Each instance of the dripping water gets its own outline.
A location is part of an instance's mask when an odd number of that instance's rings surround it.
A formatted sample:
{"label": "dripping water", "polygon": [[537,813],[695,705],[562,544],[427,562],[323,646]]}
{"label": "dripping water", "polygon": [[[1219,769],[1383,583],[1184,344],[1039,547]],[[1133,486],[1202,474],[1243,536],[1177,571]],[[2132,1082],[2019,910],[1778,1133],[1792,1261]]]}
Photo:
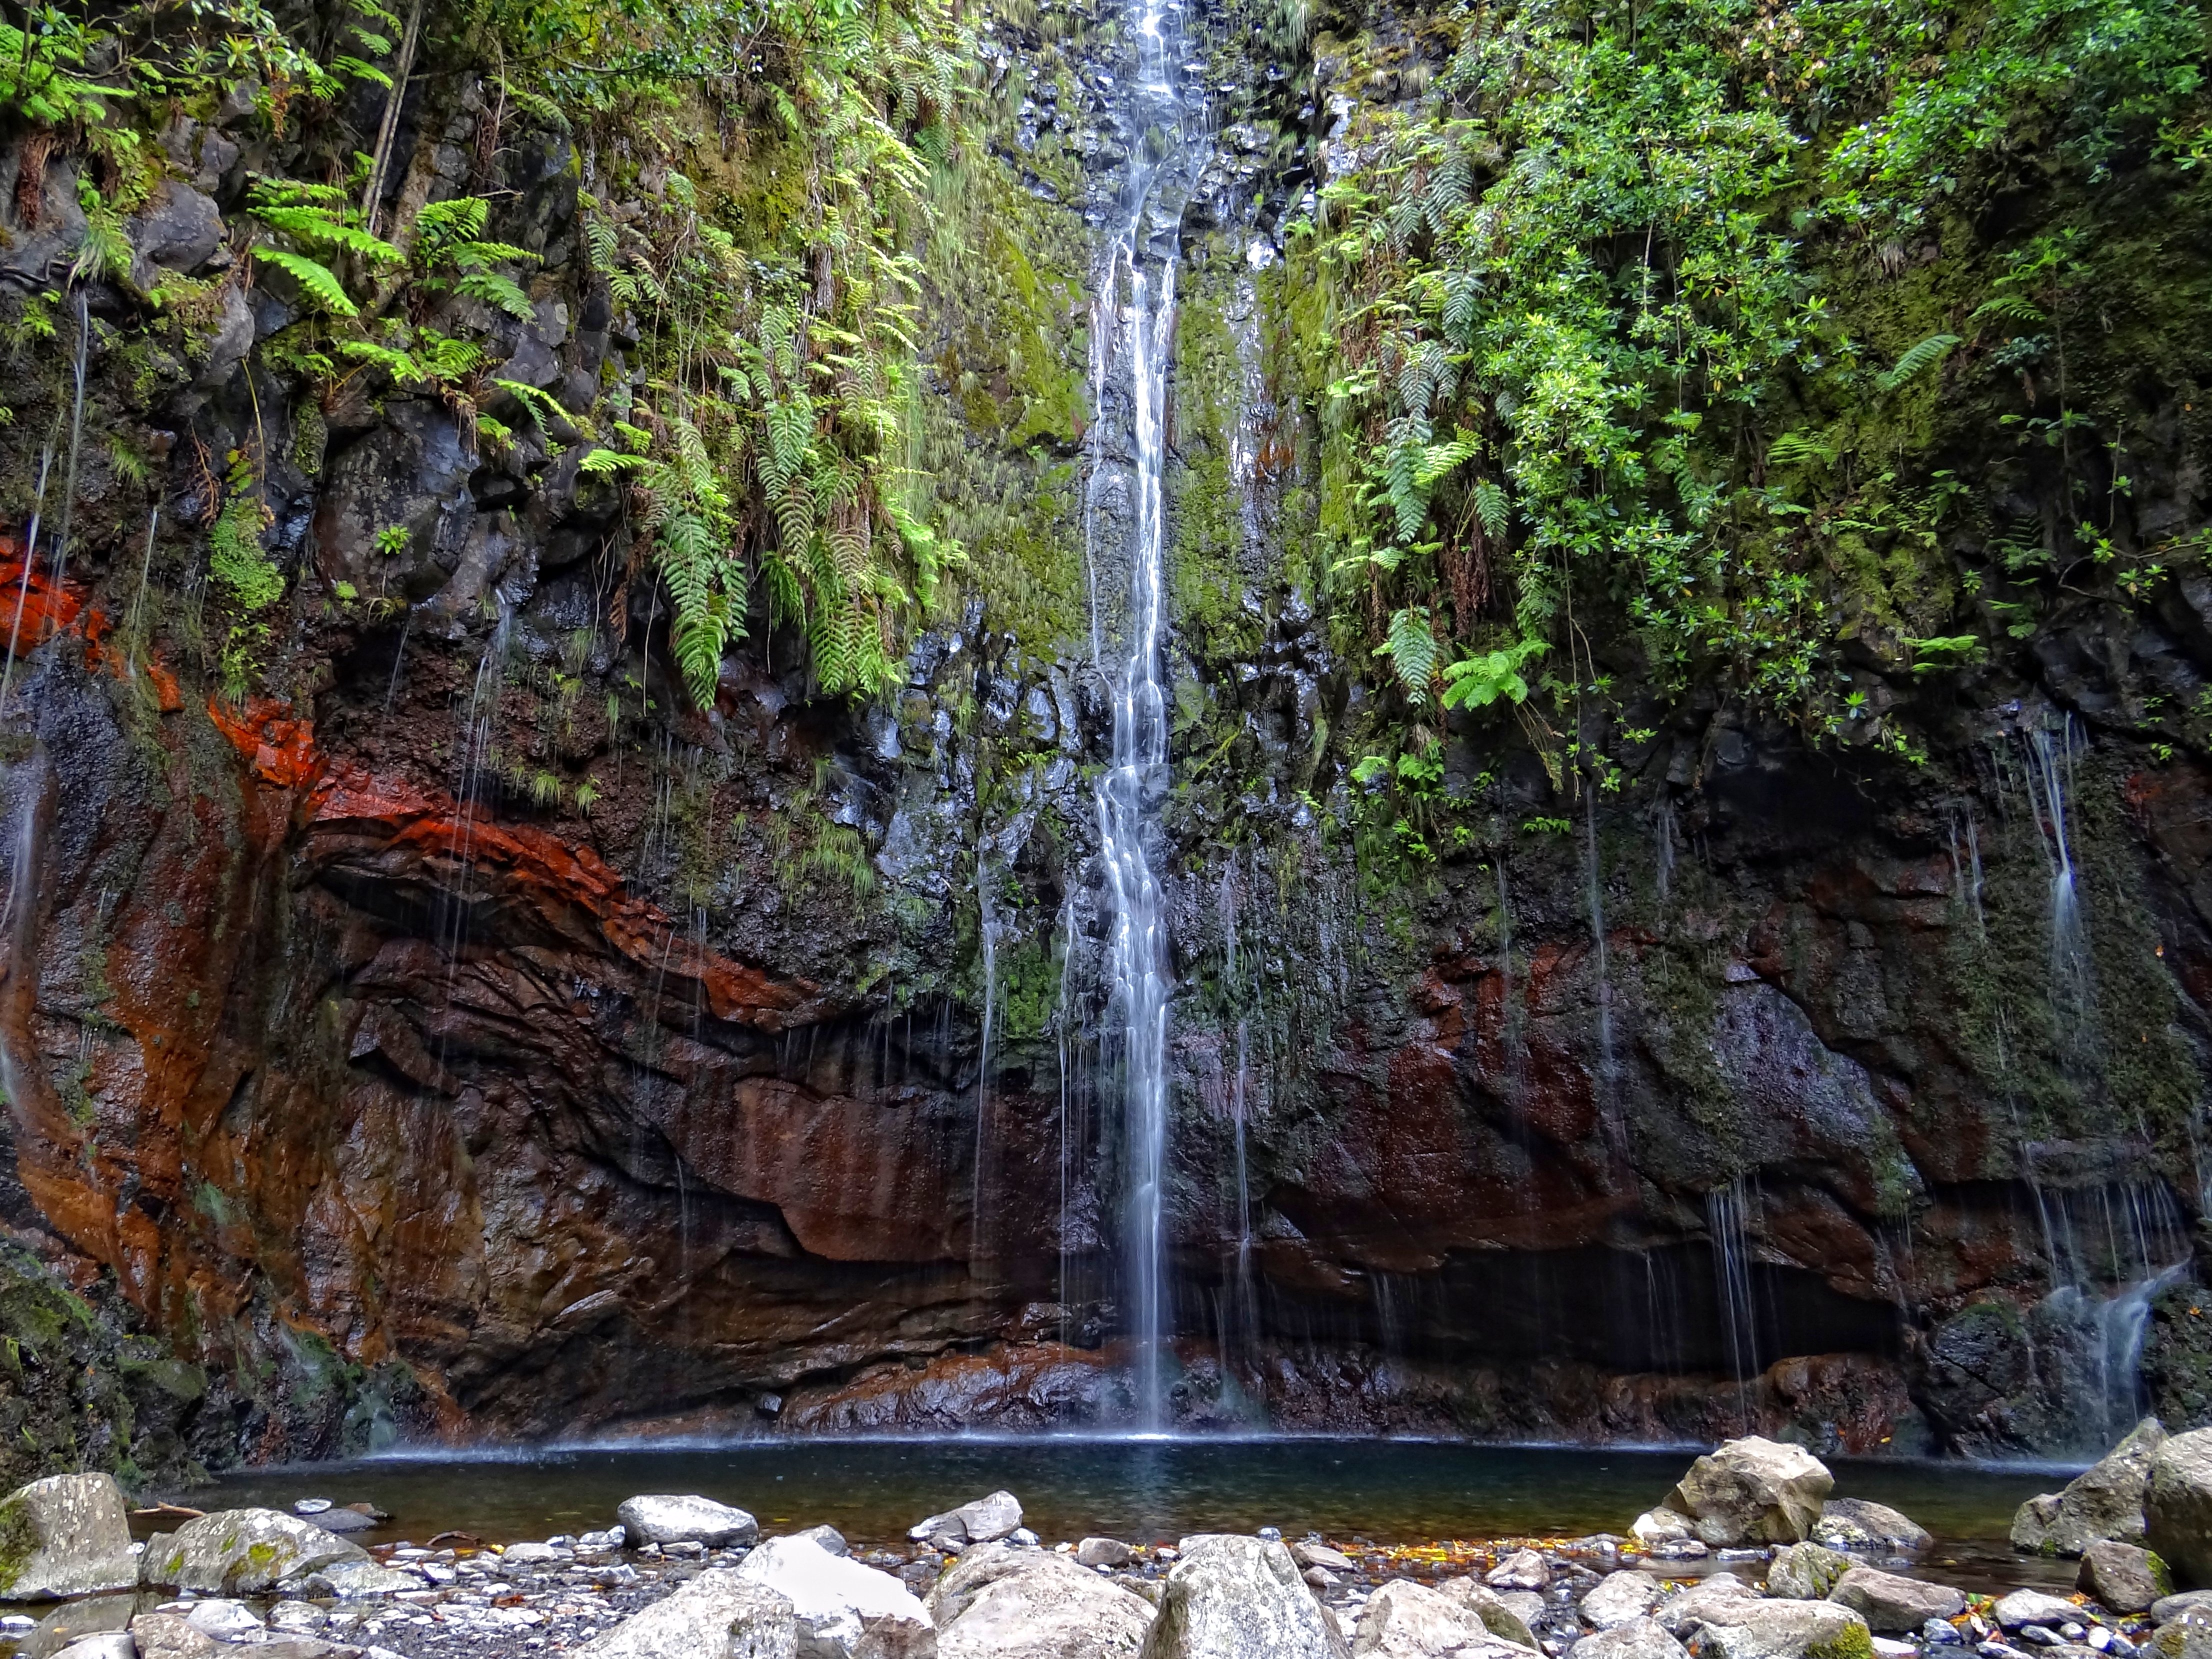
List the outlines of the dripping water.
{"label": "dripping water", "polygon": [[1231,1095],[1237,1230],[1234,1280],[1235,1327],[1241,1359],[1248,1369],[1256,1366],[1258,1357],[1257,1313],[1252,1265],[1252,1217],[1247,1150],[1249,1034],[1247,1020],[1238,1019],[1237,1033],[1237,1066]]}
{"label": "dripping water", "polygon": [[81,288],[78,293],[78,336],[75,362],[70,432],[54,553],[54,583],[58,593],[63,586],[72,527],[74,503],[76,491],[87,377],[89,327],[87,296]]}

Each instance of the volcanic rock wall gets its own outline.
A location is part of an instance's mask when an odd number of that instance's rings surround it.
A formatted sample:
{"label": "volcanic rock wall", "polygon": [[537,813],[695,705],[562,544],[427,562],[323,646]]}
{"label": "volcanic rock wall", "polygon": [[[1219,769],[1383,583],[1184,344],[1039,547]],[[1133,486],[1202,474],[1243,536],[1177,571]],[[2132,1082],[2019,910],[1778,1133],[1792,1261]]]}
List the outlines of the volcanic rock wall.
{"label": "volcanic rock wall", "polygon": [[[101,1401],[40,1407],[106,1425],[92,1456],[145,1466],[332,1454],[393,1438],[1115,1424],[1133,1409],[1117,1366],[1120,1133],[1101,994],[1092,784],[1110,726],[1087,592],[1110,642],[1121,582],[1116,497],[1071,482],[1121,457],[1121,402],[1055,414],[1085,375],[1085,210],[1115,150],[1110,30],[995,34],[1006,122],[982,190],[1030,283],[935,290],[926,455],[975,554],[967,597],[913,643],[905,689],[865,708],[814,695],[798,642],[756,621],[708,711],[689,709],[618,493],[580,473],[580,434],[481,453],[435,398],[317,400],[250,349],[291,320],[279,298],[229,289],[219,317],[159,319],[124,287],[88,289],[89,425],[155,459],[145,480],[90,447],[70,568],[0,568],[25,605],[0,785],[11,870],[1,1007],[12,1281],[98,1335]],[[1396,94],[1322,48],[1289,76],[1223,30],[1206,53],[1226,99],[1215,161],[1181,228],[1189,275],[1176,378],[1175,793],[1165,824],[1177,986],[1171,1214],[1180,1422],[1653,1440],[1765,1427],[1834,1449],[2068,1451],[2132,1420],[2137,1335],[2170,1425],[2209,1410],[2191,1290],[2212,945],[2212,771],[2141,739],[2143,700],[2196,696],[2212,666],[2212,587],[2177,581],[2157,611],[2060,614],[2014,662],[1938,688],[1867,665],[1873,715],[1925,735],[1917,764],[1848,732],[1817,742],[1717,703],[1629,696],[1589,740],[1622,756],[1624,787],[1595,792],[1498,719],[1443,720],[1446,793],[1481,803],[1474,830],[1413,857],[1351,774],[1382,712],[1359,665],[1334,654],[1296,573],[1304,444],[1275,228],[1328,166],[1346,100]],[[500,372],[552,392],[625,373],[635,327],[578,252],[576,153],[547,133],[503,155],[504,234],[546,258]],[[291,599],[243,696],[192,622],[215,457],[260,432]],[[216,125],[182,133],[167,209],[137,228],[147,259],[206,269],[221,240],[171,233],[234,210],[252,137]],[[33,288],[69,248],[75,179],[50,161],[39,223],[24,222],[18,146],[0,166],[1,278]],[[398,173],[434,198],[483,102],[442,82],[410,104]],[[2206,507],[2191,425],[2141,457],[2136,511],[2196,524]],[[70,396],[58,349],[4,442],[8,499],[27,502],[40,432]],[[1601,638],[1598,655],[1633,686],[1634,650]],[[1419,53],[1382,27],[1370,57]]]}

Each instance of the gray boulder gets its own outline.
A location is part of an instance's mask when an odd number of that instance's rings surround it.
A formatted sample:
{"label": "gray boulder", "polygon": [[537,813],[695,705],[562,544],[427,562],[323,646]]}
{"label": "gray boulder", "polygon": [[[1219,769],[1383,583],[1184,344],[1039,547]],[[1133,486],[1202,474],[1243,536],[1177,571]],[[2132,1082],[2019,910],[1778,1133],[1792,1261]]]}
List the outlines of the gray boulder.
{"label": "gray boulder", "polygon": [[1641,1619],[1624,1623],[1579,1640],[1569,1650],[1570,1659],[1686,1659],[1686,1651],[1682,1644],[1651,1619]]}
{"label": "gray boulder", "polygon": [[253,1508],[216,1512],[188,1522],[174,1534],[150,1540],[139,1563],[141,1582],[216,1595],[262,1595],[336,1564],[368,1560],[362,1547],[297,1516],[272,1510]]}
{"label": "gray boulder", "polygon": [[577,1650],[578,1659],[797,1659],[798,1628],[793,1601],[777,1591],[726,1570],[702,1572],[670,1595],[636,1613]]}
{"label": "gray boulder", "polygon": [[629,1540],[660,1545],[695,1541],[709,1547],[750,1545],[759,1538],[757,1520],[748,1512],[696,1494],[687,1495],[650,1495],[633,1497],[619,1505],[616,1514]]}
{"label": "gray boulder", "polygon": [[1917,1632],[1930,1619],[1948,1620],[1966,1610],[1966,1596],[1957,1589],[1861,1566],[1846,1572],[1831,1592],[1828,1599],[1860,1614],[1872,1632],[1896,1633]]}
{"label": "gray boulder", "polygon": [[942,1514],[932,1516],[909,1529],[908,1539],[946,1549],[957,1549],[969,1544],[990,1542],[1006,1538],[1021,1526],[1023,1511],[1018,1499],[1011,1493],[1001,1490]]}
{"label": "gray boulder", "polygon": [[1370,1599],[1359,1616],[1352,1644],[1353,1659],[1442,1659],[1446,1655],[1456,1659],[1506,1659],[1514,1650],[1493,1638],[1470,1605],[1437,1589],[1407,1580],[1386,1583]]}
{"label": "gray boulder", "polygon": [[1302,1580],[1289,1552],[1278,1541],[1229,1534],[1200,1534],[1182,1540],[1178,1560],[1164,1583],[1158,1615],[1147,1633],[1142,1659],[1349,1659],[1349,1645]]}
{"label": "gray boulder", "polygon": [[1665,1593],[1661,1581],[1642,1571],[1623,1570],[1606,1575],[1585,1596],[1579,1609],[1582,1619],[1601,1632],[1648,1617]]}
{"label": "gray boulder", "polygon": [[2177,1619],[2160,1626],[2142,1648],[2148,1659],[2212,1659],[2212,1611],[2192,1607]]}
{"label": "gray boulder", "polygon": [[2106,1538],[2139,1544],[2145,1537],[2145,1510],[2154,1458],[2169,1437],[2156,1418],[2144,1419],[2104,1458],[2058,1492],[2028,1499],[2016,1513],[2009,1534],[2015,1547],[2033,1553],[2078,1557],[2090,1543]]}
{"label": "gray boulder", "polygon": [[2160,1555],[2180,1579],[2192,1585],[2212,1586],[2212,1430],[2199,1430],[2164,1439],[2152,1454],[2148,1486],[2144,1505],[2145,1545]]}
{"label": "gray boulder", "polygon": [[1872,1659],[1872,1636],[1861,1615],[1835,1602],[1747,1599],[1733,1610],[1728,1623],[1706,1623],[1700,1650],[1710,1659]]}
{"label": "gray boulder", "polygon": [[1711,1573],[1691,1589],[1661,1603],[1653,1616],[1662,1627],[1680,1639],[1687,1639],[1702,1626],[1715,1620],[1730,1617],[1737,1606],[1754,1597],[1753,1588],[1728,1571]]}
{"label": "gray boulder", "polygon": [[1527,1592],[1497,1592],[1469,1576],[1447,1580],[1436,1587],[1440,1594],[1467,1607],[1492,1638],[1512,1646],[1540,1652],[1540,1644],[1531,1630],[1529,1620],[1545,1606],[1541,1597]]}
{"label": "gray boulder", "polygon": [[1786,1599],[1821,1600],[1853,1566],[1850,1559],[1833,1549],[1808,1540],[1778,1552],[1769,1567],[1765,1587],[1770,1595]]}
{"label": "gray boulder", "polygon": [[1689,1519],[1699,1540],[1716,1547],[1753,1542],[1787,1544],[1808,1538],[1834,1484],[1831,1471],[1802,1448],[1753,1436],[1726,1442],[1713,1453],[1698,1459],[1664,1501],[1663,1507]]}
{"label": "gray boulder", "polygon": [[349,1559],[329,1562],[301,1579],[299,1587],[304,1594],[343,1600],[362,1599],[425,1588],[425,1580],[408,1571],[383,1566],[364,1556],[357,1559]]}
{"label": "gray boulder", "polygon": [[1809,1534],[1812,1540],[1834,1549],[1887,1553],[1917,1553],[1929,1548],[1934,1542],[1932,1535],[1899,1511],[1880,1504],[1861,1499],[1830,1498]]}
{"label": "gray boulder", "polygon": [[2063,1598],[2027,1588],[2011,1592],[1996,1601],[1990,1616],[2008,1632],[2015,1632],[2033,1625],[2055,1628],[2078,1619],[2079,1610],[2073,1603]]}
{"label": "gray boulder", "polygon": [[53,1659],[139,1659],[136,1643],[127,1632],[109,1632],[88,1635],[59,1650]]}
{"label": "gray boulder", "polygon": [[799,1653],[808,1659],[934,1659],[937,1650],[933,1625],[923,1606],[897,1578],[848,1559],[833,1555],[809,1539],[778,1536],[754,1548],[736,1571],[738,1577],[774,1589],[789,1600],[794,1611]]}
{"label": "gray boulder", "polygon": [[2084,1551],[2076,1587],[2112,1612],[2129,1613],[2144,1612],[2172,1590],[2171,1577],[2161,1559],[2139,1547],[2110,1539],[2091,1543]]}
{"label": "gray boulder", "polygon": [[[1092,1568],[1102,1566],[1111,1568],[1125,1566],[1134,1558],[1134,1552],[1131,1546],[1115,1540],[1098,1537],[1087,1537],[1079,1542],[1074,1553],[1074,1559],[1079,1565]],[[1328,1565],[1300,1558],[1301,1565]]]}
{"label": "gray boulder", "polygon": [[819,1524],[792,1535],[812,1541],[833,1556],[849,1557],[851,1553],[850,1543],[840,1531],[826,1524]]}
{"label": "gray boulder", "polygon": [[137,1563],[132,1553],[127,1510],[117,1482],[105,1473],[54,1475],[15,1489],[0,1504],[0,1601],[40,1600],[130,1588],[137,1583]]}
{"label": "gray boulder", "polygon": [[1294,1561],[1302,1568],[1319,1568],[1334,1572],[1349,1574],[1358,1571],[1355,1564],[1344,1553],[1328,1546],[1310,1541],[1302,1541],[1290,1546]]}
{"label": "gray boulder", "polygon": [[1696,1526],[1687,1516],[1662,1505],[1640,1514],[1631,1525],[1631,1534],[1637,1542],[1648,1549],[1697,1539]]}
{"label": "gray boulder", "polygon": [[193,1628],[217,1641],[235,1642],[258,1640],[265,1629],[264,1620],[245,1602],[218,1597],[196,1601],[185,1613],[186,1620]]}
{"label": "gray boulder", "polygon": [[185,1618],[176,1613],[155,1612],[137,1615],[128,1626],[140,1659],[214,1659],[221,1648],[214,1638],[192,1627]]}
{"label": "gray boulder", "polygon": [[129,286],[142,298],[161,284],[164,272],[193,273],[207,262],[222,242],[224,225],[214,200],[188,185],[173,179],[162,182],[125,228],[133,255]]}
{"label": "gray boulder", "polygon": [[1062,1555],[994,1541],[969,1548],[932,1589],[924,1605],[936,1627],[939,1659],[1133,1659],[1155,1615],[1152,1603]]}

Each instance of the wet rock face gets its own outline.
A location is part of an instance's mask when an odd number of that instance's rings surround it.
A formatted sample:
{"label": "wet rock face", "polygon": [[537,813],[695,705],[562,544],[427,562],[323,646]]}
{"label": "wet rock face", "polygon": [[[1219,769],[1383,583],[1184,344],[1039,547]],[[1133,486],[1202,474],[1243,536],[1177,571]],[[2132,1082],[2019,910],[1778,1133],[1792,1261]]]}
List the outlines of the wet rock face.
{"label": "wet rock face", "polygon": [[[1092,866],[1110,700],[1078,605],[1040,624],[993,592],[913,641],[903,687],[866,708],[815,697],[797,640],[765,623],[726,660],[714,709],[690,712],[665,668],[663,596],[629,576],[623,492],[580,471],[585,443],[471,449],[434,399],[290,408],[240,370],[257,317],[232,289],[157,413],[218,453],[266,421],[273,548],[310,594],[270,667],[292,701],[234,707],[172,666],[100,654],[138,568],[88,503],[81,592],[29,584],[31,726],[0,748],[0,821],[34,876],[8,900],[0,1044],[8,1068],[0,1325],[70,1357],[0,1391],[0,1474],[26,1479],[65,1443],[151,1471],[363,1449],[400,1435],[530,1436],[623,1424],[793,1432],[1126,1422],[1122,1147],[1099,958],[1112,915]],[[1447,789],[1487,792],[1484,838],[1423,865],[1376,861],[1348,768],[1375,727],[1375,696],[1285,570],[1301,418],[1273,381],[1259,289],[1286,204],[1233,131],[1192,189],[1175,434],[1174,793],[1160,832],[1175,982],[1169,1264],[1179,1424],[1715,1442],[1753,1427],[1832,1450],[2101,1451],[2141,1414],[2124,1364],[2143,1289],[2189,1257],[2197,1189],[2190,1146],[2212,992],[2212,776],[2097,725],[2065,782],[2091,973],[2054,983],[2050,799],[2026,728],[2094,714],[2082,664],[2125,659],[2099,617],[2071,619],[2039,682],[1991,676],[1928,717],[1942,740],[1923,769],[1867,761],[1703,702],[1624,714],[1624,788],[1591,803],[1493,723],[1438,718]],[[549,252],[546,295],[501,340],[501,377],[556,390],[612,369],[635,333],[572,258],[577,179],[551,140],[514,147],[511,240]],[[151,270],[199,263],[236,146],[181,121],[173,180],[132,234]],[[1124,580],[1126,387],[1107,389],[1095,574],[1071,518],[1036,580],[1081,596],[1096,574],[1109,662]],[[2212,1416],[2212,1320],[2180,1279],[2148,1295],[2145,1376],[2174,1428]],[[46,271],[82,232],[70,168],[55,162],[38,232],[0,249],[0,274]],[[1104,163],[1100,62],[1020,118]],[[1039,222],[1063,214],[1065,301],[1082,313],[1085,206],[1029,170]],[[1003,461],[1016,495],[1085,453],[1076,434]],[[2171,626],[2212,669],[2200,593],[2182,583]],[[988,1053],[979,917],[987,885],[997,931]],[[1217,557],[1193,555],[1205,492],[1218,484]]]}

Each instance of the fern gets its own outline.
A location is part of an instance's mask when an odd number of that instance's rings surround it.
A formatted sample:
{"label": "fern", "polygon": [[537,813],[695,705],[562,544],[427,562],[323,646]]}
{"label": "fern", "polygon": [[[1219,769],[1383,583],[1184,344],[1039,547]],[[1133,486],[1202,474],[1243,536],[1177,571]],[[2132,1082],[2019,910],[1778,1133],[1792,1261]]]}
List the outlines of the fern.
{"label": "fern", "polygon": [[343,342],[338,348],[342,354],[370,366],[384,369],[395,383],[400,385],[418,384],[428,379],[428,371],[408,353],[363,340]]}
{"label": "fern", "polygon": [[1530,690],[1522,669],[1547,648],[1541,640],[1524,640],[1514,647],[1472,656],[1446,665],[1442,672],[1445,685],[1443,700],[1446,708],[1486,707],[1502,700],[1518,704],[1525,701]]}
{"label": "fern", "polygon": [[520,381],[501,378],[494,380],[495,386],[513,397],[542,428],[567,419],[566,412],[552,397],[539,388]]}
{"label": "fern", "polygon": [[358,308],[347,295],[337,276],[325,265],[299,254],[258,243],[252,249],[256,260],[276,267],[291,276],[299,286],[304,296],[330,314],[349,319],[358,316]]}
{"label": "fern", "polygon": [[621,453],[604,448],[596,448],[583,457],[579,465],[581,472],[594,475],[610,475],[647,468],[651,465],[646,457],[639,454]]}
{"label": "fern", "polygon": [[1474,492],[1475,508],[1485,530],[1493,538],[1504,537],[1510,526],[1510,501],[1503,488],[1495,480],[1486,478],[1477,483]]}
{"label": "fern", "polygon": [[1879,377],[1877,383],[1881,390],[1887,392],[1896,389],[1940,362],[1961,343],[1960,337],[1947,333],[1938,333],[1926,337],[1908,349],[1888,371]]}
{"label": "fern", "polygon": [[1425,705],[1442,648],[1426,606],[1401,608],[1390,619],[1386,642],[1373,654],[1390,658],[1398,678],[1414,706]]}
{"label": "fern", "polygon": [[452,284],[457,293],[489,305],[521,321],[532,321],[536,313],[526,294],[514,280],[496,273],[480,270],[464,272]]}

